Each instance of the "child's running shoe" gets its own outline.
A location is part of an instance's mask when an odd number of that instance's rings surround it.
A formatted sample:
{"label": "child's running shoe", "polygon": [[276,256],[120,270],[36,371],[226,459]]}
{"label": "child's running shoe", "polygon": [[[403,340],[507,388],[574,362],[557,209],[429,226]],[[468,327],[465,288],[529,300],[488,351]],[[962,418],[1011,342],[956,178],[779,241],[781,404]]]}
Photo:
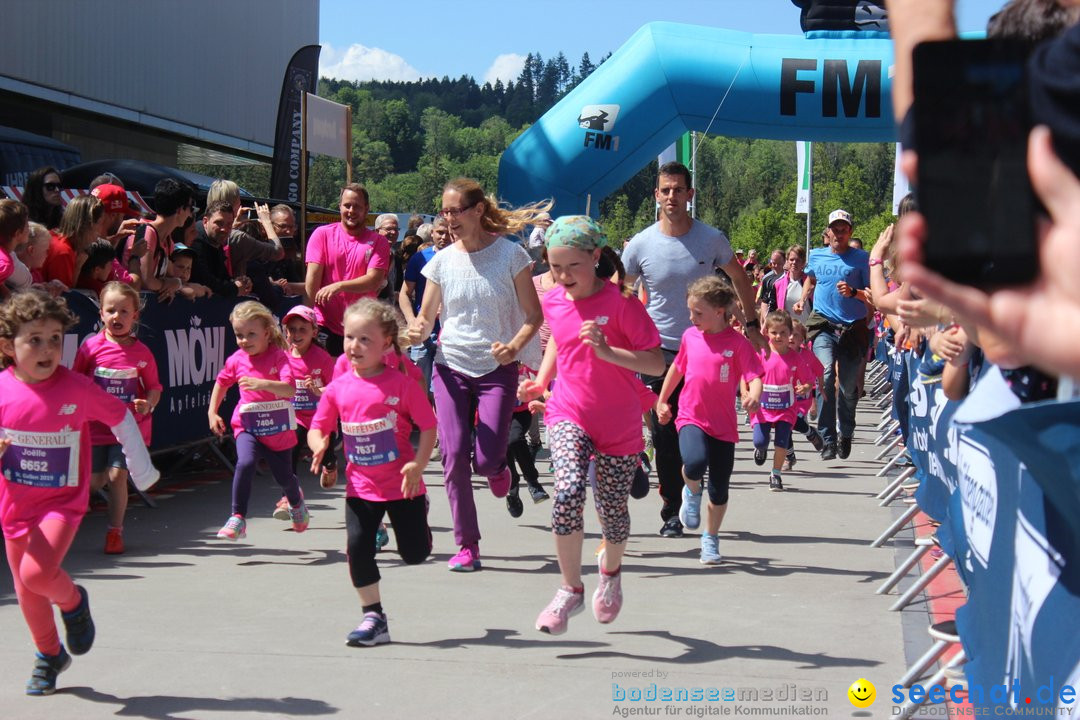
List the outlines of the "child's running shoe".
{"label": "child's running shoe", "polygon": [[511,474],[509,468],[505,468],[500,474],[488,478],[489,487],[493,495],[497,498],[502,498],[506,497],[509,491],[511,483]]}
{"label": "child's running shoe", "polygon": [[700,527],[701,515],[700,511],[703,492],[696,494],[692,492],[688,486],[684,485],[682,492],[682,504],[679,513],[679,518],[684,527],[692,530]]}
{"label": "child's running shoe", "polygon": [[550,603],[538,616],[535,627],[539,631],[553,635],[561,635],[567,630],[569,618],[583,611],[584,605],[583,592],[576,592],[568,586],[561,586]]}
{"label": "child's running shoe", "polygon": [[515,488],[510,491],[506,497],[506,504],[508,512],[512,518],[520,518],[523,513],[523,504],[520,498],[519,491]]}
{"label": "child's running shoe", "polygon": [[69,667],[72,660],[71,656],[61,644],[60,650],[57,655],[50,656],[37,652],[31,676],[26,685],[26,694],[33,696],[45,696],[53,694],[56,690],[57,675]]}
{"label": "child's running shoe", "polygon": [[320,479],[320,483],[321,487],[327,489],[332,488],[336,485],[338,477],[338,472],[336,468],[332,469],[327,469],[323,468],[321,472]]}
{"label": "child's running shoe", "polygon": [[81,586],[76,586],[80,599],[79,605],[71,611],[61,613],[65,627],[67,645],[73,655],[83,655],[91,649],[96,635],[96,629],[91,615],[87,591]]}
{"label": "child's running shoe", "polygon": [[282,496],[276,505],[272,515],[272,518],[283,521],[288,521],[291,519],[290,512],[290,506],[288,500],[285,496]]}
{"label": "child's running shoe", "polygon": [[448,561],[448,569],[457,572],[471,572],[482,567],[479,556],[478,545],[470,545],[462,546],[461,550]]}
{"label": "child's running shoe", "polygon": [[376,612],[367,612],[360,625],[347,636],[346,644],[353,647],[364,646],[368,647],[380,644],[385,644],[391,641],[388,629],[388,623],[384,614]]}
{"label": "child's running shoe", "polygon": [[310,521],[310,515],[306,507],[306,503],[302,501],[298,507],[290,507],[289,512],[293,531],[297,533],[303,533],[308,528]]}
{"label": "child's running shoe", "polygon": [[621,609],[623,598],[621,588],[621,570],[613,575],[604,574],[604,560],[606,553],[601,553],[598,557],[598,564],[600,571],[599,583],[593,595],[592,602],[594,615],[598,622],[605,624],[613,622],[617,617]]}
{"label": "child's running shoe", "polygon": [[122,529],[110,527],[107,531],[105,538],[104,549],[104,554],[123,554],[126,548],[124,542]]}
{"label": "child's running shoe", "polygon": [[242,539],[246,537],[246,521],[243,516],[235,514],[230,517],[222,528],[217,533],[218,538],[234,541],[238,539]]}
{"label": "child's running shoe", "polygon": [[784,490],[781,473],[775,470],[770,474],[769,487],[770,490],[776,492],[781,492]]}
{"label": "child's running shoe", "polygon": [[376,552],[380,552],[389,542],[389,535],[385,525],[381,522],[376,532],[376,538],[375,542],[376,548]]}
{"label": "child's running shoe", "polygon": [[541,485],[529,486],[529,492],[533,502],[536,504],[543,502],[551,498]]}
{"label": "child's running shoe", "polygon": [[783,467],[783,470],[786,471],[792,470],[795,466],[797,462],[797,458],[793,449],[789,449],[787,452]]}
{"label": "child's running shoe", "polygon": [[630,495],[635,499],[641,499],[647,496],[650,488],[648,471],[644,458],[644,453],[642,453],[642,464],[638,466],[635,470],[630,490]]}
{"label": "child's running shoe", "polygon": [[722,561],[722,557],[719,553],[718,548],[718,536],[706,532],[701,535],[701,544],[700,563],[704,565],[719,565]]}
{"label": "child's running shoe", "polygon": [[767,447],[755,447],[753,456],[755,464],[759,466],[764,465],[767,457]]}

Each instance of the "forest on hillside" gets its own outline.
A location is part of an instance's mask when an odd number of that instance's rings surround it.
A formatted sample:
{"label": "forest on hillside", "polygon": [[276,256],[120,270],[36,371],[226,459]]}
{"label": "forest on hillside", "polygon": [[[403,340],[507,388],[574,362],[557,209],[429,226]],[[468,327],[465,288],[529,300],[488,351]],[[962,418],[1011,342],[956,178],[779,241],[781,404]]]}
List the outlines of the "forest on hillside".
{"label": "forest on hillside", "polygon": [[[544,60],[539,53],[530,53],[516,81],[479,84],[469,76],[403,82],[377,81],[359,83],[325,78],[319,80],[318,95],[353,107],[353,178],[368,187],[373,211],[434,213],[438,208],[443,183],[456,176],[472,177],[497,196],[498,159],[509,144],[606,59],[594,64],[586,52],[574,67],[562,53]],[[699,135],[696,154],[697,218],[726,231],[735,247],[765,250],[805,242],[806,215],[795,213],[796,159],[794,142]],[[893,144],[815,143],[813,157],[813,232],[818,235],[830,210],[843,207],[855,216],[855,234],[869,245],[892,219],[891,209],[894,151]],[[655,220],[654,185],[657,166],[653,161],[600,203],[600,219],[610,236],[620,244]],[[345,162],[318,155],[311,160],[308,202],[333,208],[345,176]],[[191,170],[232,178],[257,195],[267,193],[269,167],[189,166]]]}

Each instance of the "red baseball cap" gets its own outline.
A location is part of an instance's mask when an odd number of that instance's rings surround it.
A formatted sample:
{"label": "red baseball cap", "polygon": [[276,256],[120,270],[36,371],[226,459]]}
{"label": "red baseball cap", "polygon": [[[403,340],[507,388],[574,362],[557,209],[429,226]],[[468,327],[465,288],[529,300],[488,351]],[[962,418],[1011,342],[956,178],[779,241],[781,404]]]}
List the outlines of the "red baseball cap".
{"label": "red baseball cap", "polygon": [[104,206],[106,212],[121,213],[129,217],[136,217],[140,215],[139,211],[129,203],[126,191],[120,186],[113,184],[104,184],[98,186],[91,191],[92,195],[100,199]]}

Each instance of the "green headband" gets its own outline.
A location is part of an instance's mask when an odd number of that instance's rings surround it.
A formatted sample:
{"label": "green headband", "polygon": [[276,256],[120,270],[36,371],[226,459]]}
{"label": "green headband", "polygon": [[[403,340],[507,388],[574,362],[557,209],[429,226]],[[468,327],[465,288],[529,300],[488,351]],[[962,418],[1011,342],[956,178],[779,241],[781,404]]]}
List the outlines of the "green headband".
{"label": "green headband", "polygon": [[608,242],[607,237],[600,225],[590,217],[582,215],[574,215],[557,218],[545,231],[545,243],[547,248],[566,247],[587,251],[606,246]]}

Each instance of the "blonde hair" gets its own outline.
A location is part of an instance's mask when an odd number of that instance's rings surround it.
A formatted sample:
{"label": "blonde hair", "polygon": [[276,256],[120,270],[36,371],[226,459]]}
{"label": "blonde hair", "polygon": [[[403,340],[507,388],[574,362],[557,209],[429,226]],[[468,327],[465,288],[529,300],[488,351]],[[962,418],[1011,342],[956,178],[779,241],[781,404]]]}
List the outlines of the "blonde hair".
{"label": "blonde hair", "polygon": [[285,350],[287,346],[278,323],[268,308],[259,302],[255,301],[244,301],[235,306],[229,316],[230,323],[245,322],[252,320],[260,320],[269,333],[271,345]]}
{"label": "blonde hair", "polygon": [[444,186],[443,191],[452,190],[461,194],[462,207],[470,207],[479,203],[484,203],[484,211],[480,220],[481,227],[485,232],[498,235],[505,234],[516,234],[533,225],[554,206],[553,200],[549,200],[528,204],[516,209],[500,206],[498,200],[493,195],[487,195],[477,181],[462,177],[450,181]]}
{"label": "blonde hair", "polygon": [[104,299],[108,293],[115,292],[120,294],[131,301],[137,314],[142,308],[142,303],[139,293],[129,284],[118,281],[109,281],[104,285],[99,294],[99,303],[104,305]]}
{"label": "blonde hair", "polygon": [[[349,305],[343,316],[343,324],[347,323],[352,316],[359,316],[364,319],[375,322],[380,328],[386,337],[391,338],[391,344],[398,357],[403,360],[402,348],[408,342],[402,338],[407,337],[399,318],[400,312],[387,303],[371,298],[363,298]],[[404,362],[400,362],[397,369],[403,370]]]}
{"label": "blonde hair", "polygon": [[770,312],[766,317],[764,323],[766,330],[775,325],[781,325],[785,326],[789,333],[793,333],[793,321],[791,315],[785,310],[780,309]]}
{"label": "blonde hair", "polygon": [[[56,320],[64,331],[76,325],[77,319],[69,309],[62,297],[55,298],[44,291],[36,289],[28,289],[15,293],[0,306],[0,338],[13,339],[24,324],[41,320]],[[4,354],[0,358],[0,368],[6,368],[13,364],[15,359]]]}
{"label": "blonde hair", "polygon": [[730,283],[715,275],[707,275],[692,282],[687,289],[687,299],[702,299],[711,306],[729,311],[737,298],[733,287]]}
{"label": "blonde hair", "polygon": [[101,217],[104,212],[104,206],[97,197],[90,195],[81,195],[72,199],[65,208],[57,231],[59,235],[69,238],[70,243],[73,247],[78,248],[87,234],[92,232],[93,226]]}
{"label": "blonde hair", "polygon": [[217,179],[212,182],[208,191],[206,204],[208,208],[214,203],[220,201],[228,203],[230,207],[234,206],[240,199],[240,194],[239,187],[236,182],[226,179]]}

